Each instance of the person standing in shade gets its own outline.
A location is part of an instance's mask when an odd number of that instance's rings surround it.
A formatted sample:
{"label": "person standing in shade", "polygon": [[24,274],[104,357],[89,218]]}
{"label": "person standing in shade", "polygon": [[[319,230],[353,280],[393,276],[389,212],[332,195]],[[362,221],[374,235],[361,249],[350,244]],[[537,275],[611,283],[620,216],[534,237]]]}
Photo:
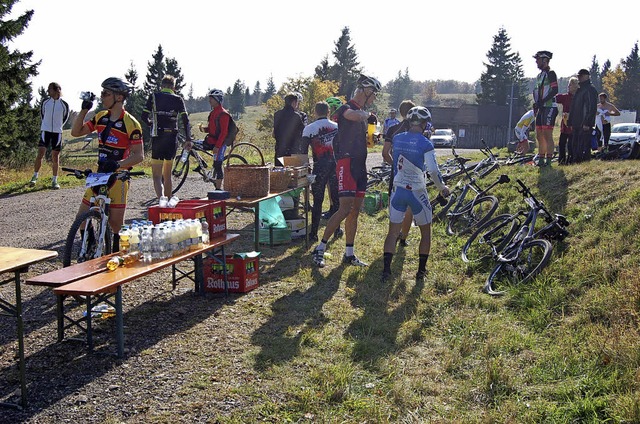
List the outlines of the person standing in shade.
{"label": "person standing in shade", "polygon": [[579,83],[577,77],[570,77],[567,88],[567,93],[564,93],[556,95],[556,103],[562,105],[562,117],[559,141],[559,152],[558,163],[562,165],[569,163],[570,144],[571,144],[572,131],[571,127],[567,125],[567,121],[573,97],[579,87]]}
{"label": "person standing in shade", "polygon": [[167,200],[172,197],[172,183],[171,174],[173,162],[177,150],[178,120],[182,119],[185,134],[186,146],[189,150],[191,143],[191,134],[189,121],[184,102],[182,98],[174,92],[175,86],[175,77],[166,74],[161,81],[161,90],[150,95],[142,112],[141,118],[151,129],[151,146],[152,154],[151,159],[152,177],[156,196],[161,199]]}
{"label": "person standing in shade", "polygon": [[598,139],[599,148],[602,149],[608,150],[608,146],[611,133],[611,116],[620,116],[620,111],[611,103],[607,101],[608,95],[603,92],[599,94],[599,102],[597,108],[596,126],[600,132]]}
{"label": "person standing in shade", "polygon": [[572,127],[571,156],[571,163],[579,163],[591,159],[591,139],[594,128],[597,110],[598,98],[598,93],[591,83],[589,70],[581,69],[578,73],[579,87],[572,101],[571,107],[568,119],[568,125]]}
{"label": "person standing in shade", "polygon": [[[338,187],[336,175],[336,164],[333,152],[333,140],[338,131],[338,127],[336,123],[328,119],[330,107],[326,100],[315,104],[316,120],[304,128],[302,137],[304,145],[311,147],[313,159],[313,173],[316,177],[311,187],[313,199],[311,226],[309,240],[313,242],[318,242],[318,232],[325,192],[325,187],[328,187],[333,207],[338,208]],[[331,216],[336,210],[330,210]]]}
{"label": "person standing in shade", "polygon": [[284,97],[285,105],[282,110],[275,111],[273,125],[273,136],[275,139],[275,154],[274,163],[278,166],[283,166],[279,158],[295,154],[302,153],[301,139],[303,130],[305,126],[302,116],[297,111],[300,100],[299,93],[291,92]]}
{"label": "person standing in shade", "polygon": [[38,146],[38,150],[34,165],[34,173],[30,182],[30,186],[35,186],[37,181],[43,158],[48,148],[51,148],[52,174],[53,174],[51,188],[56,189],[61,188],[57,181],[59,165],[59,157],[62,146],[62,135],[63,127],[69,116],[69,108],[68,103],[61,99],[61,86],[55,82],[50,82],[47,92],[50,97],[43,101],[40,108],[41,122],[41,136]]}
{"label": "person standing in shade", "polygon": [[[392,147],[392,141],[395,134],[408,131],[409,127],[409,122],[406,118],[407,114],[411,108],[416,107],[412,100],[403,100],[399,106],[399,110],[403,120],[392,126],[388,129],[384,136],[384,143],[382,152],[382,156],[385,163],[393,166]],[[407,210],[399,233],[397,241],[400,247],[407,247],[408,245],[407,239],[413,220],[413,215],[410,210]],[[393,186],[394,173],[392,171],[389,183],[389,197],[391,197]]]}
{"label": "person standing in shade", "polygon": [[539,156],[538,167],[550,166],[554,153],[553,130],[558,112],[557,106],[554,99],[558,91],[558,86],[556,73],[550,69],[549,62],[552,57],[552,53],[548,51],[539,51],[533,56],[536,60],[536,64],[540,72],[536,78],[533,94],[534,103],[533,108],[536,118],[535,122],[536,138],[538,142],[538,152]]}
{"label": "person standing in shade", "polygon": [[312,253],[313,263],[319,267],[325,267],[324,254],[329,237],[339,228],[341,222],[345,219],[345,233],[346,249],[342,260],[344,264],[355,266],[369,266],[355,255],[354,248],[354,243],[357,230],[357,222],[366,189],[367,177],[366,161],[367,155],[367,124],[376,116],[364,109],[369,106],[375,101],[377,93],[381,91],[381,85],[379,81],[372,77],[361,75],[357,82],[357,87],[353,98],[338,109],[334,115],[337,119],[338,132],[333,142],[334,154],[336,161],[336,175],[338,180],[339,208],[331,217],[328,222],[321,240]]}
{"label": "person standing in shade", "polygon": [[421,238],[419,248],[419,264],[416,276],[416,281],[423,281],[426,274],[426,266],[430,251],[431,241],[431,233],[432,211],[426,186],[425,170],[443,197],[449,197],[449,188],[445,185],[437,164],[434,147],[430,140],[423,135],[427,125],[431,118],[430,112],[425,107],[417,106],[408,111],[407,118],[410,126],[408,131],[397,133],[393,138],[393,168],[394,176],[393,189],[389,204],[389,229],[384,244],[383,268],[382,281],[388,281],[391,276],[391,265],[396,246],[396,240],[406,213],[410,209],[421,233]]}

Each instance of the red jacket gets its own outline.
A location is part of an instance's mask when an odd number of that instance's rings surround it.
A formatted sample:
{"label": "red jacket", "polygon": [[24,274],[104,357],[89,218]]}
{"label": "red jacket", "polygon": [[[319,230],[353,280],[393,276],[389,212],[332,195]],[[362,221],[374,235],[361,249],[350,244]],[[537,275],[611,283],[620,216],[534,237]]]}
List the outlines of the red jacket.
{"label": "red jacket", "polygon": [[569,93],[565,93],[561,94],[556,94],[556,103],[561,104],[563,113],[561,123],[561,133],[570,134],[572,133],[572,128],[567,125],[566,122],[571,106],[573,95]]}
{"label": "red jacket", "polygon": [[[222,146],[226,137],[227,137],[230,117],[229,113],[220,105],[217,105],[210,113],[208,117],[208,126],[203,129],[208,133],[205,139],[206,143],[217,148],[223,147]],[[219,123],[220,128],[216,127]]]}

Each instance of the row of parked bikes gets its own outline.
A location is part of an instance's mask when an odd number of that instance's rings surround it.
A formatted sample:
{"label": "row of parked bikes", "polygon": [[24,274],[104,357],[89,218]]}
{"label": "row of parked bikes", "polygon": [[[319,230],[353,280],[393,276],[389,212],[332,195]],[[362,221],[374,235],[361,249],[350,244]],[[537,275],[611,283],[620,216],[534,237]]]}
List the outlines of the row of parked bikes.
{"label": "row of parked bikes", "polygon": [[[484,159],[474,164],[470,159],[459,156],[452,146],[453,157],[440,165],[441,172],[448,185],[455,179],[458,179],[447,200],[437,195],[431,202],[434,219],[445,223],[448,236],[469,237],[461,250],[462,260],[468,263],[486,264],[491,269],[482,290],[491,295],[502,295],[510,287],[529,282],[547,266],[552,255],[553,243],[563,241],[569,234],[567,230],[569,223],[565,216],[551,213],[541,200],[537,198],[523,181],[516,179],[516,188],[523,198],[525,206],[516,212],[494,216],[500,201],[490,191],[497,185],[512,183],[509,175],[503,174],[482,189],[482,180],[501,167],[530,161],[531,157],[513,154],[499,160],[482,139]],[[368,184],[370,188],[380,184],[388,184],[391,173],[390,165],[372,168],[369,174]],[[430,181],[427,186],[434,184]]]}

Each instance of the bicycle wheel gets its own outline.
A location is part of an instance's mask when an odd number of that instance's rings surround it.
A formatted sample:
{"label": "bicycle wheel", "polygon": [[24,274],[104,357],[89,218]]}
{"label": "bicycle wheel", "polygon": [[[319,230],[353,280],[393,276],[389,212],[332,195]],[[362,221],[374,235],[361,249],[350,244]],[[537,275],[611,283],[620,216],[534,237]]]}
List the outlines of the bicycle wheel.
{"label": "bicycle wheel", "polygon": [[174,163],[172,169],[172,194],[175,194],[182,186],[186,180],[189,172],[189,161],[191,154],[187,156],[186,161],[181,160],[184,148],[175,156]]}
{"label": "bicycle wheel", "polygon": [[[65,244],[63,256],[63,267],[78,263],[111,253],[112,247],[112,242],[111,229],[107,226],[104,238],[101,245],[98,244],[102,222],[101,214],[97,211],[91,210],[76,218],[69,231]],[[83,240],[82,228],[85,228]]]}
{"label": "bicycle wheel", "polygon": [[550,259],[552,252],[552,246],[549,241],[542,239],[535,239],[525,243],[522,247],[522,251],[514,261],[498,263],[487,278],[483,291],[491,295],[501,295],[505,293],[506,289],[517,284],[526,283],[530,281],[540,273],[547,265]]}
{"label": "bicycle wheel", "polygon": [[498,201],[496,197],[492,196],[485,196],[463,205],[459,212],[448,214],[447,234],[452,235],[462,235],[470,232],[491,218],[498,206]]}
{"label": "bicycle wheel", "polygon": [[462,249],[462,258],[464,262],[479,262],[493,256],[494,252],[500,252],[513,237],[518,230],[520,223],[517,217],[507,214],[503,214],[492,218],[477,228],[475,232],[471,235],[465,244]]}

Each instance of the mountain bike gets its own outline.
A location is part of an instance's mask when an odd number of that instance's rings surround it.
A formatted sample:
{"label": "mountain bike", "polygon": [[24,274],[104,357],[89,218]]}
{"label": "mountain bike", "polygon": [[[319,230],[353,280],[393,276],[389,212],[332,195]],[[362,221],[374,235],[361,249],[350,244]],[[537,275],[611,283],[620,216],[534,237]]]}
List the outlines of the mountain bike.
{"label": "mountain bike", "polygon": [[[478,228],[469,238],[462,250],[462,259],[467,262],[476,262],[490,258],[494,260],[496,264],[488,277],[483,290],[490,295],[500,295],[505,292],[499,288],[527,282],[539,274],[549,262],[553,247],[551,241],[560,241],[565,239],[569,233],[566,229],[569,223],[565,216],[558,214],[551,214],[544,204],[536,198],[530,190],[521,180],[517,179],[518,190],[523,196],[528,207],[527,211],[521,210],[511,215],[507,214],[498,216]],[[536,230],[537,219],[542,216],[547,224]]]}
{"label": "mountain bike", "polygon": [[377,166],[373,166],[370,171],[367,172],[367,189],[380,185],[384,185],[388,186],[392,173],[392,165],[385,163],[381,165]]}
{"label": "mountain bike", "polygon": [[[440,204],[441,210],[435,216],[441,220],[447,219],[447,235],[461,235],[469,232],[491,218],[498,206],[498,200],[495,196],[487,195],[488,191],[498,184],[508,183],[511,179],[506,175],[500,175],[496,181],[484,189],[479,186],[475,174],[465,167],[466,159],[459,157],[452,147],[454,156],[458,161],[465,178],[459,181],[451,193],[447,202],[441,195],[436,196],[431,203],[433,211]],[[467,196],[472,192],[476,193],[471,200],[467,200]],[[496,170],[497,166],[491,166],[487,169]]]}
{"label": "mountain bike", "polygon": [[[186,180],[189,173],[191,161],[195,162],[196,166],[193,170],[199,174],[204,182],[213,183],[214,179],[213,163],[214,159],[214,155],[210,149],[204,144],[204,140],[193,140],[192,147],[188,152],[184,146],[185,137],[179,134],[178,139],[182,146],[177,152],[172,169],[172,185],[173,187],[172,194],[175,194],[182,187]],[[233,153],[224,157],[223,161],[227,161],[228,158],[235,159],[244,164],[248,163],[244,157],[238,154]]]}
{"label": "mountain bike", "polygon": [[64,268],[74,263],[79,263],[106,255],[111,253],[112,245],[112,233],[108,222],[111,200],[108,196],[108,190],[117,180],[126,181],[133,176],[146,175],[141,171],[132,172],[127,170],[123,170],[112,173],[93,173],[90,169],[82,170],[62,167],[62,170],[79,179],[86,178],[86,187],[91,187],[94,194],[91,198],[89,210],[76,218],[72,224],[67,236],[62,259]]}

